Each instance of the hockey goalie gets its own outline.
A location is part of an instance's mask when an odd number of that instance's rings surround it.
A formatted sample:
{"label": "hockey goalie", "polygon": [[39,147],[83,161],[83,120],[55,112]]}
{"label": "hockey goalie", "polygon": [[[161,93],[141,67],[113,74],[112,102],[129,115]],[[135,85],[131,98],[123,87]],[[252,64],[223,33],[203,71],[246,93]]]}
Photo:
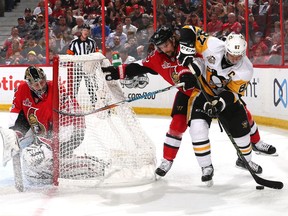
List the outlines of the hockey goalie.
{"label": "hockey goalie", "polygon": [[[26,69],[24,78],[25,82],[19,85],[15,90],[10,116],[9,129],[0,128],[0,132],[3,140],[3,165],[5,166],[11,158],[15,159],[18,163],[13,163],[14,165],[16,188],[22,190],[16,187],[21,184],[22,172],[25,178],[29,183],[36,184],[51,184],[53,180],[53,155],[52,151],[53,147],[52,139],[53,135],[52,131],[52,93],[53,85],[51,81],[47,81],[46,75],[42,69],[34,66],[30,66]],[[62,127],[70,127],[66,131],[65,140],[62,140],[61,144],[63,148],[60,148],[60,153],[62,157],[66,157],[68,166],[69,162],[73,161],[73,151],[80,145],[83,140],[85,132],[85,119],[81,117],[71,117],[67,124]],[[61,97],[65,97],[65,109],[77,109],[77,102],[64,93],[65,89],[60,89],[63,93]],[[65,149],[65,152],[61,152],[61,149]],[[74,122],[77,122],[77,126],[75,126]],[[22,164],[23,170],[21,169]],[[21,155],[21,160],[19,159]]]}

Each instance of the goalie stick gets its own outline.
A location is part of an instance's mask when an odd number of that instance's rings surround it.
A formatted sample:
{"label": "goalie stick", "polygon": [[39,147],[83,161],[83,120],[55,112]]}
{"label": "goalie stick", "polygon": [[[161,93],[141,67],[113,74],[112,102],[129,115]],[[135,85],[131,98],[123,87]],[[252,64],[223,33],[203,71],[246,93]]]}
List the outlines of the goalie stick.
{"label": "goalie stick", "polygon": [[161,89],[150,92],[144,95],[136,96],[135,98],[127,99],[102,107],[88,112],[78,113],[67,112],[54,109],[54,111],[58,113],[63,115],[70,116],[79,117],[88,115],[92,114],[106,110],[114,108],[123,104],[132,102],[137,100],[142,99],[148,96],[152,96],[156,94],[168,91],[175,88],[183,87],[184,85],[184,83],[178,83],[178,84]]}
{"label": "goalie stick", "polygon": [[[284,185],[283,183],[279,181],[275,181],[264,179],[260,177],[257,175],[256,174],[249,165],[246,159],[237,145],[234,139],[231,134],[227,128],[227,127],[219,117],[217,118],[224,129],[229,138],[237,152],[238,155],[244,163],[246,167],[254,179],[256,183],[263,186],[275,189],[282,189]],[[208,102],[212,102],[211,101],[208,95],[205,91],[203,87],[201,82],[200,82],[198,77],[191,64],[188,65],[189,69],[190,70],[196,79],[198,85],[205,98]]]}
{"label": "goalie stick", "polygon": [[13,165],[14,177],[15,187],[19,192],[23,192],[24,191],[24,187],[22,173],[21,158],[20,153],[17,153],[17,154],[13,156],[12,161],[13,161]]}

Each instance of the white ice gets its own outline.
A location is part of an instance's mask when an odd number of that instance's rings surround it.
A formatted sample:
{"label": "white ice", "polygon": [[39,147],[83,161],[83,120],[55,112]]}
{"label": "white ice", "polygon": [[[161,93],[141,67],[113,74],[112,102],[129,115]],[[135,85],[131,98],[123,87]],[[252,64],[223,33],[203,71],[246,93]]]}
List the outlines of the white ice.
{"label": "white ice", "polygon": [[[110,188],[50,187],[29,189],[22,193],[17,192],[14,186],[11,161],[6,167],[0,167],[0,216],[99,216],[103,215],[164,216],[200,215],[205,216],[269,216],[274,215],[281,216],[288,215],[288,131],[264,126],[259,126],[262,137],[265,142],[270,143],[277,147],[279,157],[261,156],[253,154],[253,161],[259,163],[263,168],[262,178],[284,182],[284,188],[280,190],[266,188],[262,190],[255,190],[256,183],[248,172],[235,167],[236,153],[226,134],[220,132],[217,122],[213,122],[210,132],[210,138],[212,145],[212,159],[215,170],[214,181],[214,186],[210,188],[206,187],[201,181],[201,172],[194,155],[188,131],[184,135],[181,148],[171,170],[164,178],[147,185],[132,187]],[[170,121],[170,117],[148,116],[139,116],[141,124],[156,145],[158,165],[162,156],[163,141]],[[7,122],[7,113],[0,113],[1,120],[0,125],[5,127]]]}

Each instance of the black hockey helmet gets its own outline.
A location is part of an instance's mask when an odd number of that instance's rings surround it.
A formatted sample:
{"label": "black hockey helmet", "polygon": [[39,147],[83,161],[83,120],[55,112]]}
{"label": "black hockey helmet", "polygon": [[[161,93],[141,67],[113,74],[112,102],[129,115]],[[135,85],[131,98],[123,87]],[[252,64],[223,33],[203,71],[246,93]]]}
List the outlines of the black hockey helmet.
{"label": "black hockey helmet", "polygon": [[173,32],[172,32],[171,28],[165,26],[161,26],[161,27],[157,29],[153,35],[151,37],[149,41],[150,42],[157,46],[164,43],[165,42],[173,36]]}
{"label": "black hockey helmet", "polygon": [[43,70],[44,69],[31,65],[33,66],[30,66],[26,69],[24,78],[29,87],[39,98],[43,98],[43,95],[46,93],[47,89],[47,82],[46,75]]}

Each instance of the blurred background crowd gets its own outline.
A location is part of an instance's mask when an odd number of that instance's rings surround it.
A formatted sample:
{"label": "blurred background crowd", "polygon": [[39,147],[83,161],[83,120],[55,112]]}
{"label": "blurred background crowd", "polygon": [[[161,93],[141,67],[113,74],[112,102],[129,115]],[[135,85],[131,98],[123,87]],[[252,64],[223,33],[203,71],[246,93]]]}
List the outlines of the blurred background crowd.
{"label": "blurred background crowd", "polygon": [[[105,45],[102,38],[102,17],[101,0],[49,0],[48,17],[49,41],[46,41],[45,31],[46,27],[45,18],[45,0],[40,0],[34,8],[27,8],[23,11],[23,15],[17,19],[18,25],[11,27],[11,35],[0,46],[1,52],[0,65],[39,64],[52,64],[53,56],[57,54],[65,54],[70,41],[81,34],[81,30],[85,24],[91,26],[91,35],[100,50],[105,46],[105,56],[110,59],[114,51],[119,52],[123,63],[128,63],[143,58],[155,48],[148,42],[156,27],[164,25],[171,27],[174,31],[176,37],[179,37],[179,29],[186,24],[200,26],[208,33],[220,38],[228,34],[232,31],[243,34],[247,38],[249,46],[248,55],[254,65],[288,65],[288,0],[249,0],[247,9],[245,0],[207,0],[204,5],[202,0],[157,0],[155,6],[151,0],[105,0],[104,10],[105,14]],[[157,7],[156,20],[153,16],[153,7]],[[46,52],[46,47],[49,47],[49,52]],[[283,22],[279,21],[281,15]]]}

